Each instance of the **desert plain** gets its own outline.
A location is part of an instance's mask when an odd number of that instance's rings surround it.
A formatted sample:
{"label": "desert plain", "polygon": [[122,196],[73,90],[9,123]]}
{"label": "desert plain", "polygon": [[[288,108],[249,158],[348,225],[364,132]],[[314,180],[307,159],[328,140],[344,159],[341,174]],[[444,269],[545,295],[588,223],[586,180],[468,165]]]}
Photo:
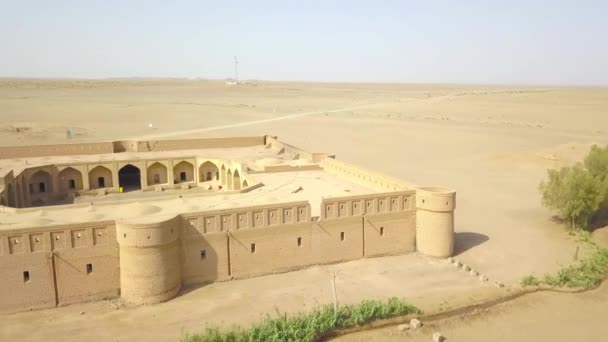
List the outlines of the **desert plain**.
{"label": "desert plain", "polygon": [[[590,87],[322,83],[272,82],[258,81],[235,85],[213,80],[38,80],[0,79],[0,146],[106,141],[134,138],[161,139],[192,137],[220,137],[271,134],[307,151],[335,153],[337,158],[420,185],[443,186],[457,190],[455,257],[490,278],[486,283],[450,267],[444,260],[429,259],[417,254],[361,260],[335,265],[317,266],[299,271],[213,284],[185,290],[181,296],[164,304],[128,308],[112,301],[79,304],[58,308],[0,316],[0,340],[120,340],[176,341],[183,334],[201,331],[208,324],[247,325],[275,312],[298,312],[332,301],[330,282],[335,276],[339,303],[353,303],[368,298],[403,297],[427,311],[439,311],[509,295],[525,275],[551,273],[572,262],[580,244],[540,201],[538,186],[548,169],[571,164],[582,159],[592,144],[608,144],[608,88]],[[606,325],[608,287],[603,286],[584,294],[533,293],[479,312],[431,323],[434,330],[440,330],[451,340],[483,341],[534,340],[571,341],[574,335],[588,341],[607,336]],[[430,333],[398,334],[390,327],[341,337],[345,340],[430,340]],[[595,230],[592,237],[600,243],[608,243],[608,227]]]}

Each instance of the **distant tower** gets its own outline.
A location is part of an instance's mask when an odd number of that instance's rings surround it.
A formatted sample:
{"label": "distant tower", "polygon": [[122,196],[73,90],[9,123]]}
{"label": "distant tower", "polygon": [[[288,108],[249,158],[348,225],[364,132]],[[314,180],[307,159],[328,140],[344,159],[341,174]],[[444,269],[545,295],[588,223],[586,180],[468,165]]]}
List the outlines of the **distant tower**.
{"label": "distant tower", "polygon": [[234,56],[234,63],[235,77],[234,82],[238,84],[238,61],[236,56]]}

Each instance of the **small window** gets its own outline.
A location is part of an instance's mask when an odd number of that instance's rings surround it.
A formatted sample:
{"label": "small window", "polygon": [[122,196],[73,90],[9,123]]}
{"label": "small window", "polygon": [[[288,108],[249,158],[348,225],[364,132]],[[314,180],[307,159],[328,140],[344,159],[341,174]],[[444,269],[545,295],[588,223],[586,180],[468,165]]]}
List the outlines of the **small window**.
{"label": "small window", "polygon": [[211,181],[212,179],[212,172],[207,172],[206,175],[206,181]]}
{"label": "small window", "polygon": [[251,253],[255,253],[256,251],[256,247],[255,243],[252,243],[250,249],[251,247]]}
{"label": "small window", "polygon": [[206,251],[204,248],[202,251],[201,249],[200,255],[200,259],[202,260],[206,259],[207,255],[206,256]]}
{"label": "small window", "polygon": [[158,174],[154,174],[153,179],[154,184],[159,184],[160,182],[160,175]]}
{"label": "small window", "polygon": [[68,188],[70,189],[74,189],[76,188],[76,184],[74,179],[70,179],[69,181],[68,179]]}
{"label": "small window", "polygon": [[46,184],[44,182],[40,182],[39,185],[39,192],[42,193],[46,192]]}
{"label": "small window", "polygon": [[302,239],[303,238],[299,237],[297,239],[297,246],[300,247],[301,247],[302,243]]}
{"label": "small window", "polygon": [[187,180],[187,176],[186,172],[180,172],[180,181],[182,181],[182,182]]}
{"label": "small window", "polygon": [[215,179],[218,180],[219,180],[219,172],[215,172]]}
{"label": "small window", "polygon": [[341,231],[340,236],[341,241],[344,241],[345,237],[345,233],[343,231],[342,233]]}
{"label": "small window", "polygon": [[104,188],[105,186],[105,178],[103,177],[98,177],[97,181],[98,183],[98,187],[100,188]]}
{"label": "small window", "polygon": [[93,268],[92,264],[88,263],[90,264],[86,264],[86,272],[87,274],[91,274],[93,272]]}
{"label": "small window", "polygon": [[380,227],[380,231],[379,232],[382,237],[384,234],[384,227]]}
{"label": "small window", "polygon": [[30,280],[30,275],[29,271],[24,271],[23,274],[23,279],[24,283],[28,283]]}

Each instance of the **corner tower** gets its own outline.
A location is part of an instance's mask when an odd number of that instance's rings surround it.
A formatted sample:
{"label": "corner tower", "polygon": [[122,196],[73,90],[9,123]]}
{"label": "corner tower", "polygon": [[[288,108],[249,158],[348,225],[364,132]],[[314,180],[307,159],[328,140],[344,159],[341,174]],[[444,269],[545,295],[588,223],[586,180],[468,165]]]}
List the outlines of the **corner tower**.
{"label": "corner tower", "polygon": [[181,274],[179,228],[180,218],[179,216],[164,221],[146,224],[138,223],[117,223],[116,228],[118,241],[120,248],[120,274],[121,296],[126,302],[134,304],[149,304],[162,302],[175,297],[181,288]]}
{"label": "corner tower", "polygon": [[456,198],[456,192],[450,189],[435,187],[419,187],[416,192],[416,249],[421,253],[428,256],[444,258],[452,255],[454,248],[454,213]]}

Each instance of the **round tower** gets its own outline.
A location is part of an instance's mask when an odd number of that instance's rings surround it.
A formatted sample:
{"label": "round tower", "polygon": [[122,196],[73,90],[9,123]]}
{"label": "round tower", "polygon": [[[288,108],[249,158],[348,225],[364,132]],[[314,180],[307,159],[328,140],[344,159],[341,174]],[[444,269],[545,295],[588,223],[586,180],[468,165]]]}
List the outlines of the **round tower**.
{"label": "round tower", "polygon": [[135,304],[149,304],[162,302],[175,297],[181,288],[181,277],[179,231],[179,216],[165,221],[153,223],[117,223],[116,228],[117,239],[120,246],[120,273],[121,297],[127,302]]}
{"label": "round tower", "polygon": [[419,252],[428,256],[444,258],[452,255],[454,248],[454,212],[456,199],[456,195],[455,191],[449,189],[436,187],[419,187],[416,192],[416,205],[417,209],[416,218],[416,247]]}

